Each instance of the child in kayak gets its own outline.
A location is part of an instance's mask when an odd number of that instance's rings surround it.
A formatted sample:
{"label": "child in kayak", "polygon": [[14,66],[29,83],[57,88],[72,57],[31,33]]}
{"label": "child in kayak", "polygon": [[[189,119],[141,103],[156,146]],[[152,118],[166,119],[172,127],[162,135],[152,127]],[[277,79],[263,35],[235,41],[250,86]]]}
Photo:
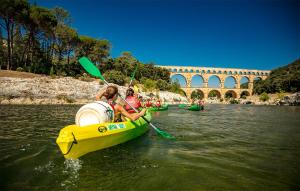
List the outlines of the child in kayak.
{"label": "child in kayak", "polygon": [[122,115],[128,118],[133,121],[137,120],[138,118],[142,116],[146,113],[146,109],[144,109],[138,113],[130,113],[125,110],[119,103],[116,103],[116,101],[118,97],[118,88],[115,86],[108,86],[107,89],[98,95],[96,97],[97,102],[99,100],[103,97],[105,97],[107,101],[114,110],[115,114],[115,121],[121,121],[121,115]]}
{"label": "child in kayak", "polygon": [[[135,94],[133,89],[131,88],[129,88],[126,92],[126,101],[132,106],[136,109],[139,109],[141,107],[141,103],[138,98],[137,94]],[[127,103],[125,106],[125,110],[129,113],[133,113],[135,112]]]}

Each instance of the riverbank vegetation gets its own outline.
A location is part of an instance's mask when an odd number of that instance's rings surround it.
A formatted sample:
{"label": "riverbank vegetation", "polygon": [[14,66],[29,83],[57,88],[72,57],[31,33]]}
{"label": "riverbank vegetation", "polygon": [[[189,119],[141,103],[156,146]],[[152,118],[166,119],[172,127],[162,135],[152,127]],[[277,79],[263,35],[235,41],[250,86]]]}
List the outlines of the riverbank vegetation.
{"label": "riverbank vegetation", "polygon": [[178,82],[171,83],[169,70],[156,67],[154,63],[143,63],[139,61],[129,52],[123,52],[118,58],[112,58],[110,55],[112,45],[109,40],[81,35],[71,25],[72,18],[68,12],[62,8],[58,7],[51,9],[41,7],[35,4],[31,4],[26,0],[3,0],[0,5],[0,69],[23,71],[38,74],[65,76],[71,76],[85,80],[89,80],[82,67],[78,64],[78,59],[83,56],[87,56],[97,65],[108,81],[121,85],[128,83],[133,72],[136,66],[139,66],[134,78],[134,83],[139,83],[143,84],[145,89],[150,90],[158,89],[171,91],[177,93],[183,93]]}
{"label": "riverbank vegetation", "polygon": [[300,91],[300,58],[292,63],[286,66],[285,66],[272,70],[269,76],[264,80],[262,80],[254,81],[254,86],[253,91],[255,94],[270,93],[276,93],[280,94],[277,96],[282,97],[282,92],[296,92]]}

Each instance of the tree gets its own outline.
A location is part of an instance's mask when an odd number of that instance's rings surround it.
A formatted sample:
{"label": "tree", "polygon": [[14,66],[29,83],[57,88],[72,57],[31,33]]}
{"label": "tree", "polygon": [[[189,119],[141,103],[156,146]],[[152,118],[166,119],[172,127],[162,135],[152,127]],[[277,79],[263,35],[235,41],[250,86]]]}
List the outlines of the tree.
{"label": "tree", "polygon": [[[29,62],[31,68],[34,67],[34,72],[37,68],[39,63],[40,62],[45,59],[40,57],[43,56],[43,51],[41,45],[42,40],[45,40],[50,38],[53,39],[54,37],[54,29],[57,24],[57,21],[55,17],[50,10],[42,7],[35,6],[31,6],[26,16],[24,16],[24,26],[27,32],[26,37],[26,43],[23,55],[21,61],[25,63],[25,67]],[[26,60],[23,59],[25,58]]]}
{"label": "tree", "polygon": [[218,95],[217,91],[215,90],[213,90],[209,92],[208,97],[217,97]]}
{"label": "tree", "polygon": [[119,71],[111,70],[113,71],[106,71],[103,76],[104,76],[104,77],[108,82],[113,83],[120,85],[124,85],[125,83],[125,75],[124,75]]}
{"label": "tree", "polygon": [[69,12],[64,9],[60,7],[55,7],[51,10],[52,12],[52,13],[55,17],[57,21],[58,24],[61,25],[70,25],[72,20],[70,15]]}
{"label": "tree", "polygon": [[155,81],[150,79],[146,79],[143,83],[144,87],[147,91],[152,91],[156,89],[156,82]]}
{"label": "tree", "polygon": [[264,92],[269,93],[274,93],[282,91],[287,92],[295,92],[300,91],[300,59],[297,59],[297,60],[287,66],[281,67],[271,71],[270,75],[264,80],[259,80],[261,81],[254,82],[254,86],[253,91],[255,93],[260,94]]}
{"label": "tree", "polygon": [[200,100],[204,98],[204,97],[203,93],[199,90],[196,90],[192,92],[191,97],[193,99],[200,99]]}
{"label": "tree", "polygon": [[21,18],[23,17],[23,13],[27,11],[29,9],[29,5],[27,1],[25,0],[2,0],[0,4],[0,15],[1,21],[0,26],[6,31],[7,41],[6,39],[7,49],[7,70],[11,69],[12,63],[12,59],[14,43],[14,28],[16,24],[20,22]]}
{"label": "tree", "polygon": [[2,66],[3,65],[5,64],[4,59],[5,61],[5,51],[4,40],[2,36],[2,31],[0,26],[0,71]]}
{"label": "tree", "polygon": [[170,84],[164,80],[160,79],[156,82],[156,87],[160,90],[169,90],[170,88]]}
{"label": "tree", "polygon": [[58,63],[62,63],[61,62],[66,55],[67,59],[67,65],[69,65],[70,61],[70,56],[71,52],[73,52],[76,46],[79,42],[78,35],[75,29],[73,29],[63,24],[60,24],[56,27],[55,32],[55,43],[54,47],[55,51],[58,56]]}
{"label": "tree", "polygon": [[270,99],[270,98],[266,92],[263,92],[259,97],[260,100],[264,102]]}

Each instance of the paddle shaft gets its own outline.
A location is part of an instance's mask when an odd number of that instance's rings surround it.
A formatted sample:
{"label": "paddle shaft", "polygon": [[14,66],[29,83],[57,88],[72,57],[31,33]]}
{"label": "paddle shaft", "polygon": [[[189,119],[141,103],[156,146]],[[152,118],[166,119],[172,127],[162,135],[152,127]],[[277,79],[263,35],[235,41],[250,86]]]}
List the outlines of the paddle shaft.
{"label": "paddle shaft", "polygon": [[129,88],[130,87],[134,78],[137,68],[138,65],[137,64],[131,77],[131,79],[129,84]]}

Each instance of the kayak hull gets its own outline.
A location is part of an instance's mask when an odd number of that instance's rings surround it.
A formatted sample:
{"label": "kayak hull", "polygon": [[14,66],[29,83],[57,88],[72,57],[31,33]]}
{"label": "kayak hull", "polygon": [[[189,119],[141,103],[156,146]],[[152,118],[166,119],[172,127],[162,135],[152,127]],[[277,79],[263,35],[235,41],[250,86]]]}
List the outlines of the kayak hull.
{"label": "kayak hull", "polygon": [[182,109],[186,107],[186,104],[179,104],[178,107]]}
{"label": "kayak hull", "polygon": [[[92,125],[81,127],[74,125],[70,125],[63,128],[60,132],[58,137],[56,141],[62,153],[66,159],[76,159],[88,153],[99,150],[107,148],[126,142],[142,135],[149,130],[147,122],[144,119],[140,118],[135,121],[130,121],[115,123],[105,123]],[[151,115],[148,111],[144,118],[150,121],[151,119]]]}
{"label": "kayak hull", "polygon": [[149,111],[153,111],[151,112],[156,111],[164,111],[168,110],[168,105],[163,105],[163,106],[158,108],[156,107],[151,107],[147,110]]}
{"label": "kayak hull", "polygon": [[193,105],[189,107],[188,106],[187,110],[194,111],[198,111],[203,110],[203,106],[195,105]]}

